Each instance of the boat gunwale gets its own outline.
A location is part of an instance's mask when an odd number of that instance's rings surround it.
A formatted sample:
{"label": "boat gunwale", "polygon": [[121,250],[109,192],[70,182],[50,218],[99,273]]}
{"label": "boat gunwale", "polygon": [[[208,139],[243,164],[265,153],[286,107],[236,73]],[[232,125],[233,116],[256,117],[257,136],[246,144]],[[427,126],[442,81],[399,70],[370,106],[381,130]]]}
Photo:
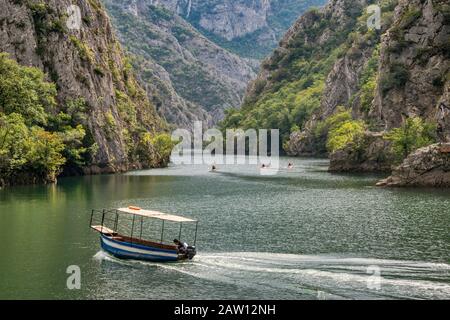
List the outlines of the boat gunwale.
{"label": "boat gunwale", "polygon": [[[106,234],[101,234],[101,236],[113,242],[118,244],[122,244],[127,246],[142,249],[149,249],[162,252],[173,253],[178,253],[177,247],[175,246],[164,244],[133,238],[128,237],[117,234],[113,234],[110,236],[104,235]],[[118,238],[123,240],[116,239]]]}
{"label": "boat gunwale", "polygon": [[[158,255],[157,252],[161,251],[155,250],[151,250],[157,254],[148,253],[134,252],[130,251],[119,248],[114,247],[105,242],[105,240],[112,242],[116,244],[128,246],[124,243],[113,241],[106,236],[102,234],[101,241],[101,247],[107,252],[117,257],[127,259],[134,259],[141,260],[158,262],[169,261],[179,261],[180,259],[178,254],[173,252],[160,252],[167,254],[172,254],[175,256],[166,256]],[[141,248],[129,247],[132,248],[151,251],[148,249],[143,249]]]}

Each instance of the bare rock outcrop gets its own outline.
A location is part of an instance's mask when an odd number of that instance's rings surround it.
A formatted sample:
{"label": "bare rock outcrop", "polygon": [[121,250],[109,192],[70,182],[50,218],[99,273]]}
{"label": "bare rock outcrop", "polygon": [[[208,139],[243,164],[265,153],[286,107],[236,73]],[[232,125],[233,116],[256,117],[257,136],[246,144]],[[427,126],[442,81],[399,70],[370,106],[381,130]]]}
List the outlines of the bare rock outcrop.
{"label": "bare rock outcrop", "polygon": [[[393,24],[383,36],[381,42],[379,75],[376,93],[370,116],[371,119],[381,124],[382,128],[388,130],[398,127],[408,117],[419,116],[426,120],[435,122],[441,111],[441,106],[449,106],[449,100],[448,89],[450,85],[449,73],[450,69],[449,49],[450,29],[448,1],[434,0],[400,0],[395,10]],[[442,119],[442,133],[448,136],[450,131],[447,121]],[[441,116],[446,117],[445,111]]]}
{"label": "bare rock outcrop", "polygon": [[444,144],[434,144],[416,151],[408,156],[401,165],[394,169],[392,175],[388,178],[379,182],[376,186],[399,187],[404,187],[408,186],[415,187],[450,187],[450,143]]}

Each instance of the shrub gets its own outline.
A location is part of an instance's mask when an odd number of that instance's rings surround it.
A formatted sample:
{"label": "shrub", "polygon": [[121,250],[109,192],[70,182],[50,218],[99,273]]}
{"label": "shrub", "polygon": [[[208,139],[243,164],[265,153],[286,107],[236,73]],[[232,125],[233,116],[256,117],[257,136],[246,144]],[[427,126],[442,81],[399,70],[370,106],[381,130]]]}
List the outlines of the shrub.
{"label": "shrub", "polygon": [[392,142],[392,151],[396,158],[400,161],[407,157],[412,152],[420,148],[436,142],[436,125],[426,122],[421,117],[413,117],[407,119],[403,125],[399,128],[395,128],[385,135],[385,139]]}
{"label": "shrub", "polygon": [[329,131],[330,131],[337,127],[341,124],[348,121],[352,120],[352,118],[350,110],[346,110],[344,107],[340,106],[337,108],[337,112],[333,115],[329,117],[324,121],[319,121],[314,130],[315,137],[317,138],[325,136],[327,136]]}
{"label": "shrub", "polygon": [[360,92],[361,92],[360,100],[361,102],[361,109],[366,112],[370,111],[375,95],[376,85],[376,75],[374,75],[374,77],[368,80],[362,87]]}
{"label": "shrub", "polygon": [[403,29],[405,29],[412,25],[414,22],[422,16],[422,12],[420,9],[414,8],[410,8],[403,14],[400,20],[400,27]]}
{"label": "shrub", "polygon": [[335,152],[343,149],[348,146],[352,145],[353,150],[359,148],[358,142],[363,136],[366,129],[364,122],[360,121],[348,120],[338,125],[329,132],[327,143],[327,148],[330,153]]}
{"label": "shrub", "polygon": [[93,50],[85,43],[80,40],[75,36],[71,35],[69,38],[71,42],[76,48],[78,52],[80,59],[88,62],[92,64],[95,60],[95,56]]}
{"label": "shrub", "polygon": [[147,132],[141,135],[139,143],[136,150],[139,161],[145,165],[150,166],[166,166],[169,162],[171,153],[173,148],[175,144],[172,142],[171,137],[167,134],[163,134],[153,135]]}
{"label": "shrub", "polygon": [[28,128],[23,117],[20,114],[14,113],[7,115],[0,113],[0,175],[8,178],[19,173],[28,172],[30,177],[35,176],[47,181],[54,181],[59,173],[66,160],[62,154],[65,147],[61,138],[58,134],[49,132],[39,127],[35,126]]}
{"label": "shrub", "polygon": [[384,96],[388,91],[394,88],[401,88],[405,85],[409,78],[409,73],[406,67],[402,64],[398,63],[394,63],[390,68],[389,72],[381,77],[381,89]]}
{"label": "shrub", "polygon": [[0,111],[6,114],[15,113],[22,115],[27,125],[46,125],[48,118],[47,113],[52,112],[56,106],[56,85],[46,82],[44,73],[37,68],[20,66],[17,62],[9,58],[7,54],[1,52],[0,57]]}

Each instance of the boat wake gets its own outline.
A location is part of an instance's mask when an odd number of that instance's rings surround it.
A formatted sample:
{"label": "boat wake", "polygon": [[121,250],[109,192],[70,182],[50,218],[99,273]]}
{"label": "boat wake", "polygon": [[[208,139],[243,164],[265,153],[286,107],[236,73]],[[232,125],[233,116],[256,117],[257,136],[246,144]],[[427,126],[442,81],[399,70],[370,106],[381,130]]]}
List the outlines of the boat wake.
{"label": "boat wake", "polygon": [[347,257],[343,256],[317,256],[245,252],[239,253],[220,253],[200,254],[192,262],[168,264],[131,261],[124,261],[111,257],[105,253],[101,252],[94,257],[100,260],[107,260],[128,265],[145,265],[199,279],[209,282],[230,285],[240,288],[252,290],[258,297],[267,298],[271,297],[293,299],[450,299],[450,265],[443,263],[434,263]]}

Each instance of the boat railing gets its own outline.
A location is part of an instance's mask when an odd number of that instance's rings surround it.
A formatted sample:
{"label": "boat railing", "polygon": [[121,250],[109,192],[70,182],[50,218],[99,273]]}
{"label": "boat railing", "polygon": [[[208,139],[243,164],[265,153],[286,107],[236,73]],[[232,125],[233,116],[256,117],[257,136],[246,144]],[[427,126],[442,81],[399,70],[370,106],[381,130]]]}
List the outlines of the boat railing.
{"label": "boat railing", "polygon": [[119,210],[113,209],[111,210],[92,210],[90,221],[90,227],[102,233],[105,231],[113,231],[107,233],[113,233],[120,237],[120,236],[128,238],[132,242],[135,240],[146,241],[163,244],[164,240],[162,236],[157,238],[157,236],[147,237],[143,240],[143,230],[144,228],[142,218],[140,222],[136,221],[135,217],[131,218],[120,214]]}
{"label": "boat railing", "polygon": [[92,210],[90,222],[90,226],[93,227],[95,226],[106,227],[114,231],[117,231],[116,225],[114,219],[109,218],[106,214],[110,214],[114,213],[114,210]]}

